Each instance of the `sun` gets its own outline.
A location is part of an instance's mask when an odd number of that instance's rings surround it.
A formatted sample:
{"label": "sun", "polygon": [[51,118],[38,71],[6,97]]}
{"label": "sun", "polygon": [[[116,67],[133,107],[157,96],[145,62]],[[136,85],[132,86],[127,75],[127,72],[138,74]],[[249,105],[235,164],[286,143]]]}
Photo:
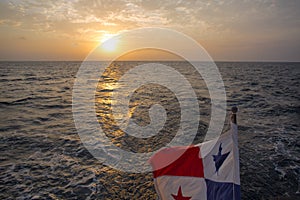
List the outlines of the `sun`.
{"label": "sun", "polygon": [[112,52],[116,50],[117,48],[118,42],[119,42],[117,37],[113,37],[117,35],[105,33],[102,38],[101,41],[101,48],[106,51],[108,52]]}

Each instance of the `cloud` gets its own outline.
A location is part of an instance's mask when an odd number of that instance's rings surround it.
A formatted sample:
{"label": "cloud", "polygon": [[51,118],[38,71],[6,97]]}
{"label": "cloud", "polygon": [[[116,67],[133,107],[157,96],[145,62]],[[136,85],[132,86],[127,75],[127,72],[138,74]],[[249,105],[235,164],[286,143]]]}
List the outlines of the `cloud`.
{"label": "cloud", "polygon": [[214,27],[214,31],[218,28],[220,32],[225,27],[235,28],[244,25],[243,30],[247,25],[256,26],[263,24],[268,26],[273,24],[281,26],[288,25],[298,25],[299,21],[299,14],[298,9],[300,5],[300,1],[290,1],[286,2],[278,1],[232,1],[170,1],[149,0],[143,1],[137,1],[113,0],[108,2],[99,0],[85,1],[81,0],[65,1],[67,0],[58,1],[52,0],[48,1],[28,0],[18,1],[20,0],[14,0],[10,1],[1,1],[0,16],[1,20],[18,22],[25,27],[34,29],[38,27],[43,28],[42,25],[46,23],[50,28],[56,24],[62,22],[71,24],[75,27],[78,25],[97,24],[107,28],[107,26],[121,26],[122,28],[126,25],[131,28],[145,26],[156,26],[179,27],[190,27],[195,29],[199,28],[207,30]]}
{"label": "cloud", "polygon": [[18,37],[19,40],[27,40],[27,38],[23,36]]}

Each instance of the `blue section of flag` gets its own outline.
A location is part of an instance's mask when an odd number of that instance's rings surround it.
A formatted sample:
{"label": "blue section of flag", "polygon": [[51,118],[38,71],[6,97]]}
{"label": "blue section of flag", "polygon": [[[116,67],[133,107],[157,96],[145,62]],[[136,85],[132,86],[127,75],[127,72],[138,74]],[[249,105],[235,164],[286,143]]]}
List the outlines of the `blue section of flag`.
{"label": "blue section of flag", "polygon": [[205,179],[207,187],[207,200],[239,200],[241,199],[240,192],[240,185],[239,185],[232,183],[227,183],[217,182],[206,179]]}

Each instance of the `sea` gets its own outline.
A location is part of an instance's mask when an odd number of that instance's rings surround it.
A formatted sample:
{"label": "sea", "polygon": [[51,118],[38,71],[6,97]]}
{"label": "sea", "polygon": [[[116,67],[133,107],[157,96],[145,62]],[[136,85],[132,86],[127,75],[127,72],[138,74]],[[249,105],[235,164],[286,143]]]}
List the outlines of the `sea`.
{"label": "sea", "polygon": [[[73,86],[82,62],[31,62],[0,62],[0,199],[54,199],[157,199],[151,172],[137,173],[122,171],[105,164],[91,154],[82,143],[75,125],[72,109]],[[230,113],[231,106],[237,106],[239,110],[237,114],[239,137],[241,191],[242,199],[300,199],[300,63],[284,62],[216,62],[226,90],[227,104],[226,112]],[[103,74],[99,74],[99,81],[95,94],[95,114],[107,137],[117,146],[131,152],[146,152],[163,147],[173,137],[180,123],[180,109],[177,99],[168,88],[150,84],[143,86],[136,90],[130,101],[132,116],[142,127],[150,123],[148,110],[154,103],[162,105],[167,111],[167,119],[159,138],[144,140],[126,136],[114,122],[110,101],[112,93],[117,89],[120,78],[129,70],[144,63],[131,61],[119,61],[109,65]],[[205,82],[189,63],[176,61],[161,61],[160,63],[176,70],[191,82],[197,96],[201,115],[197,134],[193,143],[202,142],[211,120],[211,100]],[[228,128],[229,120],[224,120],[224,131]],[[93,64],[101,66],[102,62]],[[169,74],[161,74],[167,78]],[[107,84],[111,86],[107,90]]]}

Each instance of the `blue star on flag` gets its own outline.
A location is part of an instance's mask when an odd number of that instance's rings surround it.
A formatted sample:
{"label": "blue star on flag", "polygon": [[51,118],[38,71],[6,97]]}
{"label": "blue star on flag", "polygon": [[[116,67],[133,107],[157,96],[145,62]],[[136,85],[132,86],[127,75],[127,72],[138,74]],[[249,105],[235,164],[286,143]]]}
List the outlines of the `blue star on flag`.
{"label": "blue star on flag", "polygon": [[215,164],[216,171],[217,175],[220,168],[228,156],[230,152],[230,151],[224,154],[222,154],[222,143],[220,143],[219,150],[217,155],[213,155],[213,160],[215,163]]}

